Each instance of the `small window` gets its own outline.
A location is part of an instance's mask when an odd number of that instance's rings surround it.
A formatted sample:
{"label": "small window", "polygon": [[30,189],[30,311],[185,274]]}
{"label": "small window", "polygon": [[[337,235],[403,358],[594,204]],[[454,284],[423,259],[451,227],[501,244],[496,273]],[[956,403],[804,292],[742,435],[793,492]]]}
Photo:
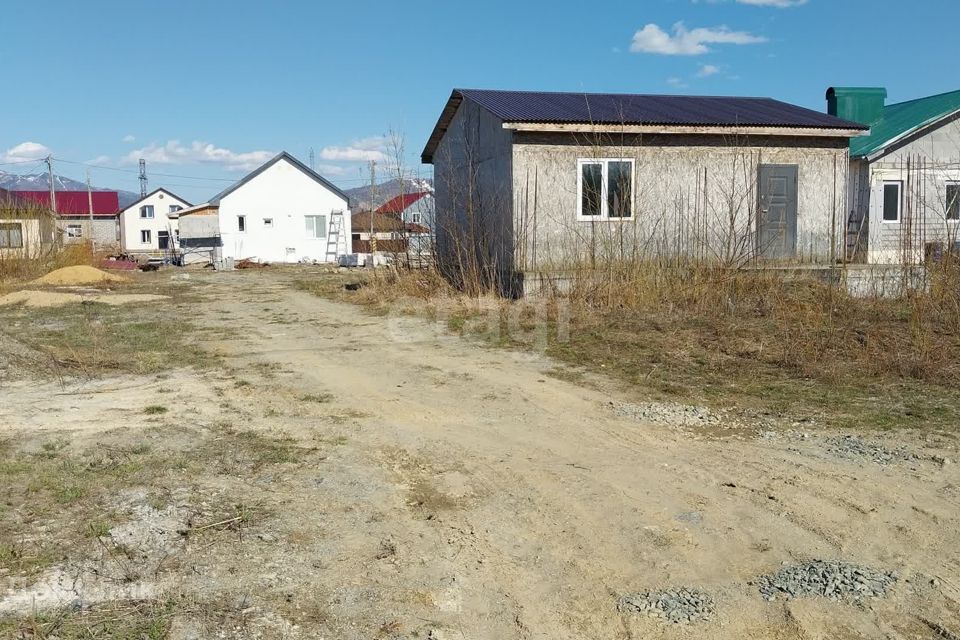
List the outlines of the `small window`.
{"label": "small window", "polygon": [[883,183],[883,222],[899,222],[901,210],[901,198],[902,182],[898,181],[892,181]]}
{"label": "small window", "polygon": [[7,249],[23,248],[23,232],[22,223],[0,223],[0,248]]}
{"label": "small window", "polygon": [[151,244],[152,240],[152,234],[151,230],[144,229],[140,231],[141,243],[144,244]]}
{"label": "small window", "polygon": [[591,160],[579,160],[578,193],[578,214],[581,219],[622,219],[631,218],[633,213],[634,188],[633,183],[634,161],[629,159]]}
{"label": "small window", "polygon": [[82,226],[75,224],[67,225],[66,233],[68,238],[82,238],[83,234]]}
{"label": "small window", "polygon": [[414,224],[420,224],[422,220],[422,214],[419,212],[411,212],[410,218],[410,222]]}
{"label": "small window", "polygon": [[140,218],[145,219],[150,219],[154,218],[154,205],[145,205],[140,207]]}
{"label": "small window", "polygon": [[945,211],[947,220],[956,221],[960,221],[960,183],[948,183],[946,186],[946,204]]}
{"label": "small window", "polygon": [[326,216],[322,215],[317,216],[305,216],[306,237],[317,239],[326,237]]}
{"label": "small window", "polygon": [[272,228],[274,223],[273,218],[264,218],[263,221],[263,226],[266,228]]}
{"label": "small window", "polygon": [[237,216],[238,230],[240,232],[245,232],[246,228],[245,219],[244,215]]}
{"label": "small window", "polygon": [[180,211],[184,208],[178,205],[169,205],[168,213],[175,213]]}

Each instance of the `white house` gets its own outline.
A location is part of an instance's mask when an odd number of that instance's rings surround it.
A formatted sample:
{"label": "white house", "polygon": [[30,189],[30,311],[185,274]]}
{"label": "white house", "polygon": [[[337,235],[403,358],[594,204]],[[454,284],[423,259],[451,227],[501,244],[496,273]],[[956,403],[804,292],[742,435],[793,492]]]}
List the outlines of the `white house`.
{"label": "white house", "polygon": [[320,262],[337,262],[340,256],[349,253],[351,222],[348,196],[330,182],[286,152],[282,152],[207,202],[180,212],[180,228],[185,262],[201,259],[251,259],[259,262],[294,263],[303,261]]}
{"label": "white house", "polygon": [[122,252],[132,254],[171,255],[179,249],[179,231],[178,220],[180,211],[191,206],[189,202],[164,188],[159,188],[122,210],[119,219]]}
{"label": "white house", "polygon": [[886,104],[887,90],[880,87],[833,87],[827,91],[828,113],[870,126],[870,135],[852,139],[850,144],[849,203],[846,256],[847,261],[884,265],[916,264],[937,259],[946,252],[960,253],[960,98],[960,90],[893,104]]}

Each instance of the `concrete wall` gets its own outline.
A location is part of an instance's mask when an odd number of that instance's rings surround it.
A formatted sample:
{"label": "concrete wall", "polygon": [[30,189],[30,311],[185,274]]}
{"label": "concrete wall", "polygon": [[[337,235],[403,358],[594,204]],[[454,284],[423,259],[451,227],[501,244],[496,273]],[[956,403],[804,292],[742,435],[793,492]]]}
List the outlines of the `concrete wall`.
{"label": "concrete wall", "polygon": [[[120,249],[118,216],[107,217],[103,216],[95,217],[92,223],[92,235],[91,231],[91,223],[88,217],[84,216],[70,217],[61,215],[56,224],[61,233],[62,239],[65,244],[83,242],[89,242],[92,236],[96,243],[98,251],[114,251]],[[81,229],[82,236],[78,238],[72,238],[68,236],[68,226],[78,225]]]}
{"label": "concrete wall", "polygon": [[[327,257],[327,237],[313,238],[306,233],[306,216],[325,216],[326,234],[330,232],[333,211],[340,211],[343,215],[336,256],[349,252],[351,232],[348,201],[318,182],[285,159],[281,159],[258,175],[221,199],[219,207],[219,230],[223,243],[223,257],[239,259],[249,258],[264,262],[296,263],[302,260],[336,262],[337,257]],[[239,216],[245,216],[245,231],[239,230]]]}
{"label": "concrete wall", "polygon": [[[178,248],[177,239],[178,221],[175,216],[172,220],[169,216],[171,205],[184,209],[190,206],[187,202],[168,192],[160,191],[120,212],[120,234],[122,250],[127,253],[159,253],[158,235],[161,230],[170,233],[171,243],[170,248],[174,249]],[[154,206],[154,218],[140,218],[140,210],[143,206]],[[141,240],[141,230],[151,230],[151,241],[144,244]]]}
{"label": "concrete wall", "polygon": [[473,277],[499,279],[513,272],[512,195],[512,171],[511,132],[503,129],[500,120],[468,100],[463,101],[434,153],[435,231],[439,266],[452,278]]}
{"label": "concrete wall", "polygon": [[[180,217],[178,221],[181,240],[212,239],[219,239],[219,219],[216,207],[209,207]],[[212,244],[208,242],[202,246],[181,246],[181,257],[184,264],[191,264],[203,262],[210,262],[219,257],[220,249],[219,244]]]}
{"label": "concrete wall", "polygon": [[[528,272],[562,270],[571,264],[585,260],[682,255],[737,263],[748,260],[756,255],[757,176],[760,163],[798,165],[797,261],[828,262],[841,250],[846,219],[847,141],[842,139],[752,137],[732,140],[718,136],[662,135],[622,135],[591,138],[587,134],[517,133],[513,150],[513,187],[518,268]],[[577,220],[579,159],[634,159],[635,198],[632,219],[603,221]]]}
{"label": "concrete wall", "polygon": [[[866,204],[870,219],[867,261],[874,264],[920,263],[924,260],[925,246],[929,243],[954,244],[959,238],[960,222],[946,220],[946,184],[960,181],[960,120],[955,118],[930,130],[922,131],[906,139],[884,156],[869,164],[869,198]],[[899,181],[903,183],[901,216],[898,222],[883,221],[882,185],[886,181]]]}

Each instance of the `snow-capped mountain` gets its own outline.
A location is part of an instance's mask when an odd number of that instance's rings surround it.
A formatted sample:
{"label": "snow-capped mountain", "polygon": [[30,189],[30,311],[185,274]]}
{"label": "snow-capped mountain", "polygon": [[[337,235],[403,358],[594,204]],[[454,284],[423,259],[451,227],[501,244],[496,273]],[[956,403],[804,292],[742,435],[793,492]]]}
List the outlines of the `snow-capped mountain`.
{"label": "snow-capped mountain", "polygon": [[[0,188],[8,190],[49,190],[49,185],[48,173],[31,174],[14,174],[0,171]],[[63,176],[55,175],[55,189],[66,191],[82,191],[87,189],[86,184]],[[129,191],[117,190],[121,207],[125,207],[139,199],[139,194]],[[113,191],[113,189],[98,187],[91,187],[96,191]]]}

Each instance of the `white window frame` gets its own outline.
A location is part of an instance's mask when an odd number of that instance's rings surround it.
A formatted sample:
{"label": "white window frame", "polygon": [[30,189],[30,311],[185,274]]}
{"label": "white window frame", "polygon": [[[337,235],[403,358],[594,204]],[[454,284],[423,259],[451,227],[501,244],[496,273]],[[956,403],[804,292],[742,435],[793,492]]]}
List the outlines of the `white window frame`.
{"label": "white window frame", "polygon": [[[141,219],[155,219],[155,212],[154,205],[142,205],[139,210],[139,214]],[[149,211],[149,215],[145,214]]]}
{"label": "white window frame", "polygon": [[[636,162],[634,158],[611,157],[603,158],[578,158],[577,163],[577,221],[632,222],[636,216]],[[611,162],[626,163],[630,165],[631,184],[630,201],[631,205],[630,216],[623,217],[617,216],[610,217],[608,197],[609,166]],[[601,179],[602,188],[601,199],[601,210],[599,216],[583,215],[583,166],[598,164],[602,166]]]}
{"label": "white window frame", "polygon": [[246,233],[247,226],[246,223],[246,215],[236,215],[237,225],[237,233]]}
{"label": "white window frame", "polygon": [[[881,194],[881,198],[883,206],[881,214],[881,224],[900,224],[902,219],[903,209],[903,180],[884,180],[882,183]],[[898,206],[896,219],[886,219],[886,199],[885,194],[887,185],[896,185],[898,190]]]}
{"label": "white window frame", "polygon": [[422,218],[422,213],[418,211],[415,211],[410,213],[410,223],[415,224],[421,224]]}
{"label": "white window frame", "polygon": [[66,227],[66,237],[73,239],[83,238],[83,226],[79,224],[68,224]]}
{"label": "white window frame", "polygon": [[[955,224],[960,223],[960,217],[956,218],[949,218],[949,207],[950,203],[947,197],[947,187],[951,186],[955,186],[960,190],[960,181],[956,180],[947,180],[945,184],[945,209],[944,214],[946,222]],[[956,198],[960,201],[960,194],[959,192]],[[960,202],[958,203],[958,207],[960,207]]]}
{"label": "white window frame", "polygon": [[265,228],[273,228],[274,226],[274,218],[270,217],[267,217],[262,220],[264,229]]}
{"label": "white window frame", "polygon": [[152,235],[152,230],[148,229],[140,229],[140,243],[145,245],[148,244],[152,245],[153,236]]}
{"label": "white window frame", "polygon": [[182,210],[183,208],[182,206],[175,204],[169,205],[168,212],[169,213],[176,213]]}
{"label": "white window frame", "polygon": [[[327,238],[329,221],[329,216],[325,214],[313,214],[309,215],[305,215],[304,218],[305,223],[307,219],[313,219],[313,235],[307,235],[307,239],[319,240]],[[323,235],[316,235],[316,219],[322,218],[323,222],[322,229],[323,227]]]}

